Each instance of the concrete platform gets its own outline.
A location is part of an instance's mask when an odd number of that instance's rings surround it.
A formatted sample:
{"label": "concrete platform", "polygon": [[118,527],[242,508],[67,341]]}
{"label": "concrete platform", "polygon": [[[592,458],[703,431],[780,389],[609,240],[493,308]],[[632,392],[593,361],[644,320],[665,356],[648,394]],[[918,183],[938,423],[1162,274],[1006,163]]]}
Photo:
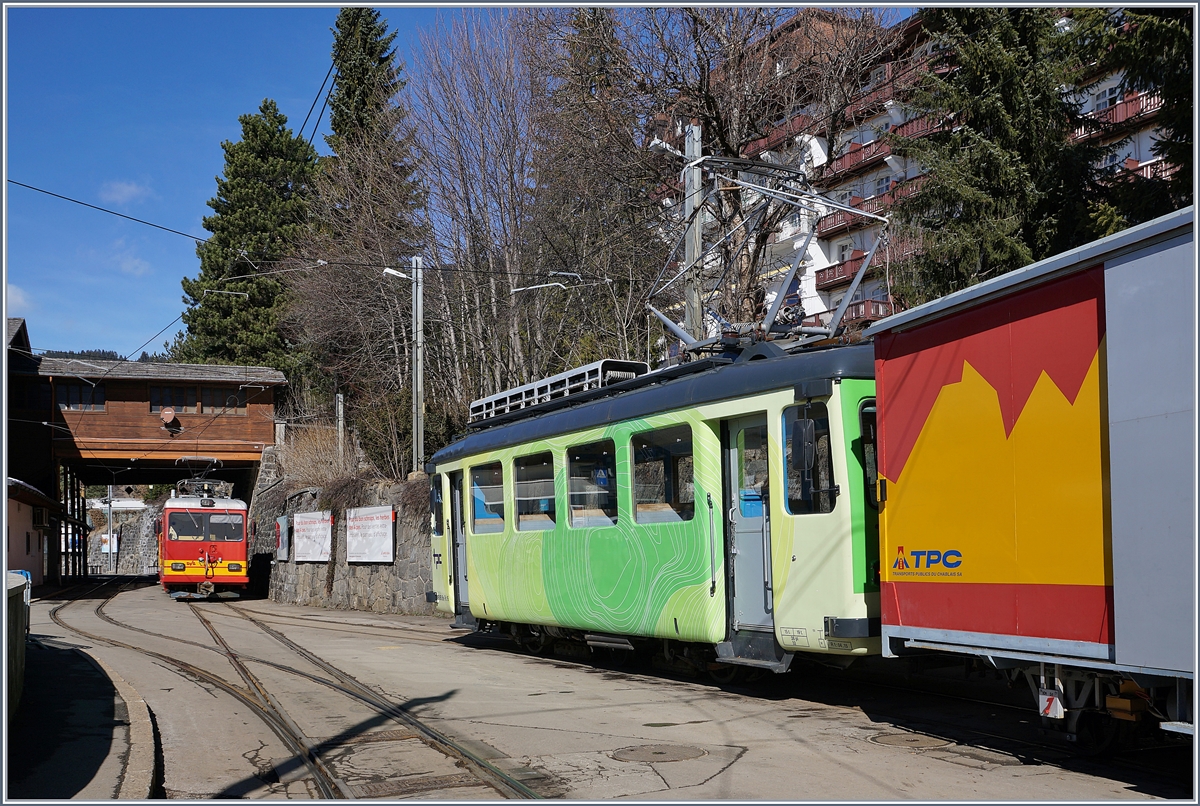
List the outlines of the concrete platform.
{"label": "concrete platform", "polygon": [[[152,794],[155,765],[154,728],[146,704],[133,688],[105,663],[89,653],[87,644],[40,634],[35,623],[26,645],[26,667],[23,693],[9,724],[5,789],[5,799],[87,800],[148,799]],[[34,599],[54,595],[58,589],[46,585],[33,590]]]}

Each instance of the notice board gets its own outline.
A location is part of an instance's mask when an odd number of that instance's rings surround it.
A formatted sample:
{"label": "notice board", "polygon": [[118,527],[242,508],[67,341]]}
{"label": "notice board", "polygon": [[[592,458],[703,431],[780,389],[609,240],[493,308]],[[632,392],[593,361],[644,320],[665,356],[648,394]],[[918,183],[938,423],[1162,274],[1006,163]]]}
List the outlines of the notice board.
{"label": "notice board", "polygon": [[393,540],[394,512],[392,506],[378,506],[346,510],[347,538],[347,562],[390,563],[394,561]]}
{"label": "notice board", "polygon": [[332,512],[326,511],[307,513],[296,513],[293,518],[294,529],[293,534],[294,554],[296,562],[329,562],[330,556],[332,525]]}

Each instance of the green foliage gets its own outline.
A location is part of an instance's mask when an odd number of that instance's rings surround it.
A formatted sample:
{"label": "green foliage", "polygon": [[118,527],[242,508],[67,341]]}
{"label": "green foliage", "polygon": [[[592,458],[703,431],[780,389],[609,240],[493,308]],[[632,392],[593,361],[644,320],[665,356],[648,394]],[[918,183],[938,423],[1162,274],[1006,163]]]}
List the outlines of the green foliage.
{"label": "green foliage", "polygon": [[91,349],[79,351],[68,351],[48,350],[41,353],[44,357],[55,358],[88,358],[113,361],[122,361],[125,357],[113,350]]}
{"label": "green foliage", "polygon": [[1091,204],[1103,194],[1095,166],[1104,150],[1092,142],[1074,142],[1071,136],[1080,119],[1080,108],[1068,89],[1078,80],[1082,62],[1070,34],[1055,26],[1060,15],[1052,9],[983,8],[936,8],[923,11],[926,27],[948,54],[923,75],[909,103],[919,113],[930,115],[941,126],[926,138],[887,137],[894,152],[928,168],[919,192],[904,198],[894,209],[899,232],[922,242],[924,252],[904,262],[895,274],[897,295],[910,304],[941,296],[1091,240],[1098,231]]}
{"label": "green foliage", "polygon": [[306,227],[308,190],[315,171],[317,153],[300,137],[294,136],[273,100],[265,99],[257,114],[241,115],[242,140],[222,142],[225,158],[224,175],[217,178],[217,195],[207,203],[215,213],[203,219],[203,225],[213,236],[196,249],[201,262],[198,278],[182,280],[187,308],[182,318],[188,330],[169,347],[172,361],[271,366],[288,373],[296,360],[280,332],[281,285],[275,276],[268,275]]}
{"label": "green foliage", "polygon": [[358,134],[372,135],[375,127],[387,121],[380,121],[384,106],[405,84],[395,63],[395,50],[391,47],[397,33],[388,33],[386,23],[380,21],[380,13],[372,8],[353,7],[341,9],[335,23],[333,57],[337,77],[330,98],[332,135],[326,137],[327,143],[337,152],[339,139]]}

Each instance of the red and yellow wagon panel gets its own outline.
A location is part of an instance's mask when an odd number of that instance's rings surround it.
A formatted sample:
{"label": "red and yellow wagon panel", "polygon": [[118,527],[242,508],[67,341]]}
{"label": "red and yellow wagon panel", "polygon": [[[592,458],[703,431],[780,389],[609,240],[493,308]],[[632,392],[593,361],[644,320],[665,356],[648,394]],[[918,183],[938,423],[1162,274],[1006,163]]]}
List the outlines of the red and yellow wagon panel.
{"label": "red and yellow wagon panel", "polygon": [[880,422],[881,534],[881,621],[943,643],[994,647],[1109,659],[1113,634],[1113,577],[1109,520],[1106,510],[1105,382],[1105,318],[1103,266],[1095,266],[905,330],[888,331],[876,336],[877,392],[883,417]]}

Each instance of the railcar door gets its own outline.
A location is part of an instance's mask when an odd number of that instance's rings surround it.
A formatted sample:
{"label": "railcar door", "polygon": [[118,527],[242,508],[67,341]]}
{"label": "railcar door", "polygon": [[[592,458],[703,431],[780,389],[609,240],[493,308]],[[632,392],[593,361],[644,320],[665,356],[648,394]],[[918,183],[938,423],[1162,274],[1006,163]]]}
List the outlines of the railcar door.
{"label": "railcar door", "polygon": [[735,632],[740,630],[773,631],[773,596],[770,563],[769,497],[767,424],[765,413],[726,421],[725,467],[726,475],[726,508],[729,540],[730,582],[732,605],[732,628]]}
{"label": "railcar door", "polygon": [[461,615],[470,615],[468,600],[467,579],[467,564],[463,496],[463,471],[457,471],[449,474],[451,493],[451,531],[453,550],[455,613]]}

